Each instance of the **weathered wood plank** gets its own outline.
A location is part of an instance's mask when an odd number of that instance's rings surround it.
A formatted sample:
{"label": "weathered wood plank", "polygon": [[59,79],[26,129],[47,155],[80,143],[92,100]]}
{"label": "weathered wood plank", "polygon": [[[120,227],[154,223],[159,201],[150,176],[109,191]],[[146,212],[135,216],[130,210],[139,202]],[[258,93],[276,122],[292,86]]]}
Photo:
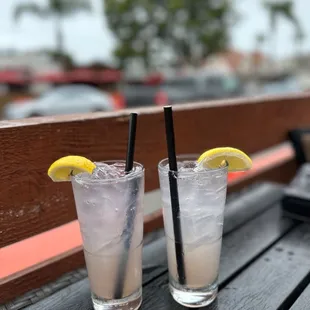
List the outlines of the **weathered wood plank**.
{"label": "weathered wood plank", "polygon": [[59,291],[64,288],[65,288],[86,278],[87,278],[87,271],[83,268],[79,268],[72,272],[64,274],[55,281],[42,286],[38,289],[32,290],[23,295],[19,296],[12,301],[1,306],[0,305],[0,310],[18,310],[22,309],[39,301]]}
{"label": "weathered wood plank", "polygon": [[[0,122],[0,139],[1,143],[0,166],[0,231],[1,235],[0,248],[23,239],[74,220],[76,216],[70,184],[53,184],[46,175],[47,168],[56,158],[69,154],[78,154],[86,156],[93,160],[117,159],[125,157],[129,110],[124,112],[104,113],[76,116],[67,116]],[[177,153],[200,153],[207,148],[223,145],[231,145],[243,149],[250,154],[285,141],[288,129],[299,126],[308,125],[310,120],[310,96],[304,95],[270,99],[248,99],[174,106]],[[140,114],[137,131],[136,160],[142,162],[146,168],[146,190],[158,188],[157,164],[160,159],[166,156],[162,108],[139,109]]]}
{"label": "weathered wood plank", "polygon": [[[280,217],[280,206],[275,206],[243,226],[224,237],[223,242],[220,269],[220,275],[219,280],[220,286],[224,285],[255,260],[262,253],[276,242],[280,238],[294,227],[294,222]],[[185,308],[174,302],[169,292],[168,283],[168,275],[165,274],[146,287],[144,290],[144,301],[142,309],[148,310],[163,309],[172,310],[183,309]],[[275,308],[258,308],[261,309],[277,309]],[[225,308],[218,309],[238,309],[236,308]],[[251,308],[243,308],[250,310]],[[231,294],[234,294],[233,289]]]}
{"label": "weathered wood plank", "polygon": [[[37,288],[51,281],[54,281],[69,270],[77,269],[85,265],[84,255],[82,251],[79,251],[75,253],[67,253],[68,257],[61,259],[55,259],[48,262],[33,272],[29,272],[25,274],[19,274],[18,277],[11,279],[0,284],[1,289],[0,292],[0,304],[13,299],[15,297],[26,292],[30,289]],[[6,266],[1,266],[4,268]]]}
{"label": "weathered wood plank", "polygon": [[[296,301],[292,306],[290,309],[291,310],[305,310],[309,308],[310,302],[310,285],[308,285],[305,290],[304,290]],[[308,275],[307,280],[308,283],[310,283],[310,275]]]}
{"label": "weathered wood plank", "polygon": [[[242,227],[238,230],[231,233],[224,239],[221,260],[221,270],[219,280],[222,285],[231,278],[252,261],[286,233],[295,225],[291,220],[281,218],[281,209],[279,205],[277,205]],[[260,228],[263,232],[258,233]]]}
{"label": "weathered wood plank", "polygon": [[286,236],[268,251],[222,290],[219,295],[217,307],[212,308],[218,310],[244,310],[249,309],[253,310],[270,309],[286,309],[285,305],[290,296],[294,291],[299,289],[299,285],[304,285],[304,279],[309,278],[310,262],[309,258],[310,252],[309,242],[310,238],[310,226],[305,224],[298,227]]}
{"label": "weathered wood plank", "polygon": [[[93,310],[90,294],[89,282],[87,278],[86,278],[66,288],[61,290],[54,294],[24,309],[26,310],[61,310]],[[143,278],[142,282],[144,286],[149,283],[153,279],[158,276],[162,274],[166,271],[166,267],[160,266],[156,266],[152,267],[143,267]]]}
{"label": "weathered wood plank", "polygon": [[25,310],[86,310],[93,310],[89,287],[89,283],[88,279],[84,279],[72,285],[66,289],[64,289],[49,297],[31,306],[25,308]]}
{"label": "weathered wood plank", "polygon": [[245,191],[235,199],[227,204],[224,215],[224,234],[226,234],[237,228],[251,219],[255,217],[259,214],[263,212],[279,201],[283,194],[283,187],[278,184],[268,183],[267,182],[254,187],[247,191]]}

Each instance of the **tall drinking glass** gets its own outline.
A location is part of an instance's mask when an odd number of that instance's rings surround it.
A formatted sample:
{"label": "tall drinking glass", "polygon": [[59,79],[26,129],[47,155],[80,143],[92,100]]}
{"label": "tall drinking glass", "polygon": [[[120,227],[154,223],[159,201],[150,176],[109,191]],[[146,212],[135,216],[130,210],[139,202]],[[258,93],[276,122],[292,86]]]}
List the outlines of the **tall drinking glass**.
{"label": "tall drinking glass", "polygon": [[[178,167],[178,172],[173,174],[177,181],[178,195],[180,212],[178,217],[181,227],[181,236],[174,232],[173,218],[171,206],[171,198],[168,175],[169,171],[168,159],[162,160],[158,165],[160,181],[161,197],[164,219],[165,231],[167,242],[167,249],[169,273],[169,283],[170,291],[174,299],[179,303],[185,306],[194,308],[205,306],[214,301],[217,295],[219,265],[222,239],[223,221],[223,213],[226,199],[227,179],[227,167],[211,170],[197,170],[196,165],[197,156],[191,155],[177,157]],[[176,246],[181,243],[183,256],[181,260],[176,258]],[[179,267],[181,261],[183,268],[184,278],[180,277]]]}
{"label": "tall drinking glass", "polygon": [[84,173],[72,177],[72,183],[80,228],[82,236],[85,257],[92,295],[93,306],[97,310],[131,310],[138,309],[142,301],[142,251],[143,229],[143,209],[144,183],[144,167],[136,162],[131,173],[125,174],[125,161],[107,161],[100,163],[95,163],[97,167],[92,175]]}

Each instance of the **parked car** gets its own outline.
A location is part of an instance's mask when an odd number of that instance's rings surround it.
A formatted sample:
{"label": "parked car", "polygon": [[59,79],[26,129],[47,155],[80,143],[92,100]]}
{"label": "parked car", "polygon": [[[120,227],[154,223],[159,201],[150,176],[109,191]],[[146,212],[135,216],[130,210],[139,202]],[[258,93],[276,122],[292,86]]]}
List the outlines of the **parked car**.
{"label": "parked car", "polygon": [[269,95],[273,96],[282,95],[286,95],[306,91],[307,79],[306,81],[305,76],[288,75],[288,76],[271,77],[268,79],[261,80],[248,82],[246,86],[247,92],[246,96],[256,96]]}
{"label": "parked car", "polygon": [[266,95],[283,95],[293,93],[297,93],[302,91],[302,88],[297,78],[293,76],[291,76],[272,82],[266,82],[263,86],[261,92],[261,94]]}
{"label": "parked car", "polygon": [[137,107],[153,105],[160,105],[198,101],[205,100],[219,99],[240,96],[244,93],[243,85],[239,79],[234,75],[210,73],[211,74],[198,74],[187,76],[168,78],[158,85],[146,85],[142,84],[136,85],[125,85],[122,90],[123,95],[126,103],[126,107]]}
{"label": "parked car", "polygon": [[244,93],[243,85],[239,79],[234,75],[210,73],[211,74],[197,74],[190,76],[179,77],[167,80],[161,84],[157,91],[155,98],[155,102],[159,102],[163,105],[168,104],[197,101],[228,98],[240,96]]}
{"label": "parked car", "polygon": [[48,91],[40,97],[36,99],[26,100],[19,102],[12,102],[5,105],[3,113],[3,117],[6,119],[16,119],[39,116],[43,116],[67,114],[78,113],[104,111],[110,111],[114,109],[114,104],[111,96],[93,87],[86,85],[69,85],[65,86],[60,86]]}
{"label": "parked car", "polygon": [[133,84],[128,84],[123,86],[122,91],[126,107],[129,108],[137,107],[148,106],[154,105],[154,99],[158,89],[158,85]]}

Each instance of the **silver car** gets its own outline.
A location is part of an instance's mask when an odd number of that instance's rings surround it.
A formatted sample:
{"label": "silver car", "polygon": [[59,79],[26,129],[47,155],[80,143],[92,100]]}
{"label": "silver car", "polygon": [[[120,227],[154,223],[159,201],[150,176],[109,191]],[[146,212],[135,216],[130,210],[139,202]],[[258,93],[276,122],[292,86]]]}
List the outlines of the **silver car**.
{"label": "silver car", "polygon": [[105,93],[93,87],[86,85],[70,85],[66,86],[60,86],[49,91],[48,91],[40,97],[36,99],[23,101],[16,103],[12,102],[5,105],[3,113],[3,119],[18,119],[30,117],[79,113],[103,111],[110,111],[114,109],[114,106],[112,97]]}

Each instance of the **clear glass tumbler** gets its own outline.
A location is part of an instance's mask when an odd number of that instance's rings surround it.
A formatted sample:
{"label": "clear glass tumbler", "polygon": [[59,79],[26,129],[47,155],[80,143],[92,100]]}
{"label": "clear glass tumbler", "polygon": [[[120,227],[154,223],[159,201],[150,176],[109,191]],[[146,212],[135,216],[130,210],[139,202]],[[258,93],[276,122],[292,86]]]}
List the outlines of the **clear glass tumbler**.
{"label": "clear glass tumbler", "polygon": [[[211,170],[197,170],[196,165],[197,155],[177,156],[178,169],[177,173],[169,171],[168,159],[162,160],[158,165],[160,181],[161,197],[164,219],[165,231],[167,242],[167,249],[169,273],[169,285],[171,294],[176,301],[184,306],[193,308],[205,306],[213,302],[217,296],[219,265],[222,240],[223,222],[223,215],[226,198],[227,182],[227,167]],[[178,228],[173,221],[169,174],[176,179],[179,204],[179,212],[176,217],[180,227],[181,234],[175,233]]]}
{"label": "clear glass tumbler", "polygon": [[84,252],[92,296],[93,305],[95,310],[131,310],[138,309],[142,301],[142,256],[143,222],[144,171],[143,166],[138,163],[134,163],[133,171],[127,175],[124,171],[125,167],[124,161],[107,161],[100,163],[95,163],[97,167],[93,175],[83,173],[72,177],[72,183],[79,223],[83,241]]}

